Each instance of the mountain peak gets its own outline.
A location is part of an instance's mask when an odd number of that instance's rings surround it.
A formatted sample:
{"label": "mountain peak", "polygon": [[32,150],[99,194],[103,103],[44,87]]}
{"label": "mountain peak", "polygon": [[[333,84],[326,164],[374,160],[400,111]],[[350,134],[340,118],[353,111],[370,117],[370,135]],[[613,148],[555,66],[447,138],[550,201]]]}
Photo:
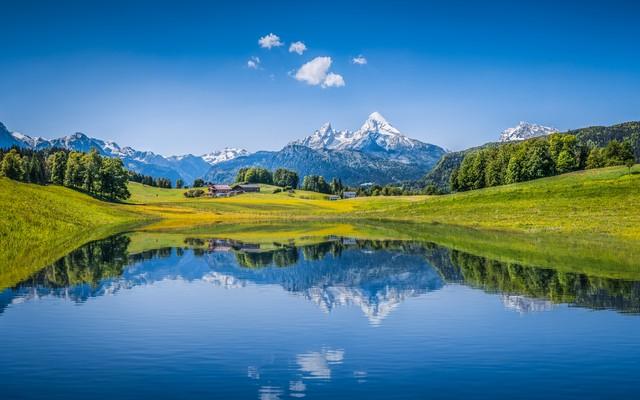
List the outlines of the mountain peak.
{"label": "mountain peak", "polygon": [[388,123],[387,121],[379,112],[375,111],[368,116],[369,121],[370,120],[373,120],[378,121],[382,123]]}
{"label": "mountain peak", "polygon": [[556,128],[550,127],[524,121],[520,121],[517,126],[505,129],[501,134],[500,139],[501,142],[512,141],[525,140],[530,138],[549,135],[550,134],[559,132]]}
{"label": "mountain peak", "polygon": [[82,139],[87,138],[89,137],[85,134],[81,132],[75,132],[74,134],[70,135],[70,138],[73,139]]}
{"label": "mountain peak", "polygon": [[318,130],[318,132],[322,134],[325,134],[332,131],[333,130],[332,126],[330,122],[325,122]]}
{"label": "mountain peak", "polygon": [[400,131],[391,125],[380,113],[376,111],[370,114],[365,122],[360,129],[361,132],[376,132],[385,133],[393,135],[401,135]]}

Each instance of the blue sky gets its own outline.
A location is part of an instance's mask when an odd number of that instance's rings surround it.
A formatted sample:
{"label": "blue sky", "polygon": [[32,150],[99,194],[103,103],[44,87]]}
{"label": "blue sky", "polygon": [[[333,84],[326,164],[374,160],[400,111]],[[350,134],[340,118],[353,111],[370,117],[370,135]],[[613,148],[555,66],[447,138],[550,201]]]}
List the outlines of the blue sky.
{"label": "blue sky", "polygon": [[[0,37],[0,120],[12,130],[51,138],[79,131],[140,149],[167,154],[202,153],[227,146],[244,147],[250,150],[276,149],[311,132],[328,120],[337,128],[357,129],[370,112],[377,110],[406,135],[455,150],[496,139],[501,130],[525,120],[564,129],[640,119],[640,7],[632,1],[580,1],[466,2],[460,1],[416,2],[251,2],[235,1],[223,6],[207,2],[41,2],[1,0],[3,28]],[[257,41],[272,32],[284,45],[262,48]],[[301,40],[307,48],[302,54],[288,51],[291,43]],[[319,59],[300,75],[300,67],[318,57],[329,57]],[[258,69],[247,66],[252,57],[259,57]],[[368,61],[363,66],[352,61],[360,54]]]}

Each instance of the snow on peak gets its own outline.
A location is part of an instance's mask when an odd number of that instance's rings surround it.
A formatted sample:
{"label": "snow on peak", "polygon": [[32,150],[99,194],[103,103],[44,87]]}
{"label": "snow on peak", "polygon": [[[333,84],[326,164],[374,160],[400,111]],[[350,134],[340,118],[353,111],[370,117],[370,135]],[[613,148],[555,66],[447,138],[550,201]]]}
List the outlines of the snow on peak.
{"label": "snow on peak", "polygon": [[557,129],[550,127],[537,124],[520,121],[516,127],[508,128],[503,131],[500,136],[500,142],[525,140],[530,138],[548,135],[559,132]]}
{"label": "snow on peak", "polygon": [[214,165],[224,161],[228,161],[237,157],[244,156],[249,154],[246,149],[230,148],[227,147],[222,150],[212,152],[202,155],[201,158],[210,165]]}
{"label": "snow on peak", "polygon": [[365,122],[360,129],[361,132],[365,133],[369,132],[382,133],[394,135],[401,135],[400,131],[394,127],[378,112],[372,112],[369,116]]}
{"label": "snow on peak", "polygon": [[323,125],[311,135],[303,139],[292,142],[291,144],[302,145],[313,149],[354,150],[377,149],[386,151],[407,148],[413,148],[417,142],[401,134],[399,130],[394,127],[378,112],[374,112],[369,115],[367,119],[359,129],[355,131],[343,130],[335,130],[329,122]]}

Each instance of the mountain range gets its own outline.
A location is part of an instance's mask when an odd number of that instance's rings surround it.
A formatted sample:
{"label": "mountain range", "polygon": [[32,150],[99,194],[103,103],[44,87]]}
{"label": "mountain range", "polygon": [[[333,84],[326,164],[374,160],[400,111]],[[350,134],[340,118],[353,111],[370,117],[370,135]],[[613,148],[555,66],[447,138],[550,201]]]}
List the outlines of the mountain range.
{"label": "mountain range", "polygon": [[[11,132],[0,122],[0,149],[15,146],[34,149],[61,148],[85,152],[95,148],[101,155],[121,158],[128,169],[147,175],[168,178],[175,182],[178,178],[190,185],[197,177],[212,182],[232,182],[239,168],[257,166],[273,170],[281,167],[297,171],[301,178],[311,174],[321,175],[328,179],[339,176],[346,185],[357,185],[368,182],[384,184],[418,180],[431,170],[439,161],[447,163],[449,159],[459,162],[459,157],[442,157],[446,152],[443,148],[408,137],[393,126],[378,112],[372,112],[357,130],[337,130],[328,122],[305,138],[293,141],[278,151],[261,151],[250,153],[244,149],[229,148],[200,155],[191,154],[172,156],[164,156],[148,151],[141,151],[128,147],[122,147],[114,142],[90,137],[82,133],[78,133],[54,139],[30,136],[17,132]],[[520,121],[517,126],[504,130],[500,136],[500,142],[524,140],[557,132],[554,128]],[[458,152],[449,155],[463,154]]]}
{"label": "mountain range", "polygon": [[278,151],[261,151],[250,153],[243,149],[228,148],[198,156],[191,154],[167,157],[148,151],[141,151],[128,147],[121,147],[117,143],[94,138],[78,133],[55,139],[28,136],[18,132],[11,132],[0,122],[0,147],[6,148],[13,146],[36,149],[43,149],[56,147],[79,151],[89,151],[94,147],[101,155],[121,158],[128,169],[147,175],[169,178],[174,181],[180,178],[189,184],[198,177],[213,182],[231,182],[241,167],[259,166],[271,169],[282,167],[294,170],[302,177],[311,174],[321,175],[328,179],[339,176],[345,184],[355,185],[367,182],[373,182],[382,184],[417,179],[430,169],[446,151],[442,148],[407,137],[394,127],[378,112],[373,112],[360,128],[354,131],[333,129],[331,124],[327,123],[307,137],[290,143]]}
{"label": "mountain range", "polygon": [[213,165],[230,160],[236,157],[249,154],[246,149],[227,148],[198,156],[191,154],[167,157],[148,151],[141,151],[128,147],[121,147],[116,142],[92,138],[80,132],[51,140],[40,137],[33,137],[17,132],[11,132],[0,122],[0,148],[6,148],[14,146],[39,150],[49,148],[62,148],[71,150],[87,152],[94,148],[103,156],[121,158],[128,169],[137,172],[155,177],[163,177],[168,178],[175,182],[179,178],[190,184],[194,179],[199,178],[206,174]]}

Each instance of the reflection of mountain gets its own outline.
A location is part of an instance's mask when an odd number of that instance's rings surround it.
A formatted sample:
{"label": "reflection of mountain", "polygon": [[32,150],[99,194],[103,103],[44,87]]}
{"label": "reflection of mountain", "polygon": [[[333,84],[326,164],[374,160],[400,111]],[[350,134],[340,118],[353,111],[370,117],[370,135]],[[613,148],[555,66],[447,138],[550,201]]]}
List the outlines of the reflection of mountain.
{"label": "reflection of mountain", "polygon": [[184,244],[195,248],[163,248],[131,255],[127,253],[129,237],[121,235],[90,243],[64,257],[13,288],[0,292],[0,313],[9,304],[45,296],[54,296],[81,302],[93,297],[116,293],[122,290],[166,280],[204,281],[227,289],[252,285],[277,285],[290,292],[308,299],[327,312],[345,304],[360,307],[373,325],[378,324],[404,300],[438,289],[448,282],[455,282],[477,287],[489,292],[501,293],[505,307],[522,312],[550,310],[553,303],[569,303],[576,306],[640,313],[640,282],[617,280],[500,262],[427,243],[392,241],[372,241],[332,238],[322,243],[297,247],[291,244],[273,244],[266,247],[229,240],[186,239]]}
{"label": "reflection of mountain", "polygon": [[553,305],[551,301],[546,300],[532,299],[524,296],[503,294],[501,298],[505,308],[513,310],[518,312],[522,314],[524,313],[548,311],[552,309]]}
{"label": "reflection of mountain", "polygon": [[443,286],[444,282],[436,270],[428,265],[420,254],[389,249],[372,251],[371,242],[358,242],[351,245],[345,244],[341,241],[333,241],[296,250],[302,254],[294,268],[278,268],[278,251],[271,253],[275,255],[271,265],[261,268],[238,268],[237,266],[219,262],[219,254],[209,253],[207,257],[209,263],[216,272],[228,276],[233,276],[234,281],[249,282],[256,284],[278,284],[286,290],[301,295],[317,304],[324,310],[328,312],[338,306],[347,305],[355,305],[361,308],[372,324],[378,324],[400,303],[408,298],[435,290]]}

